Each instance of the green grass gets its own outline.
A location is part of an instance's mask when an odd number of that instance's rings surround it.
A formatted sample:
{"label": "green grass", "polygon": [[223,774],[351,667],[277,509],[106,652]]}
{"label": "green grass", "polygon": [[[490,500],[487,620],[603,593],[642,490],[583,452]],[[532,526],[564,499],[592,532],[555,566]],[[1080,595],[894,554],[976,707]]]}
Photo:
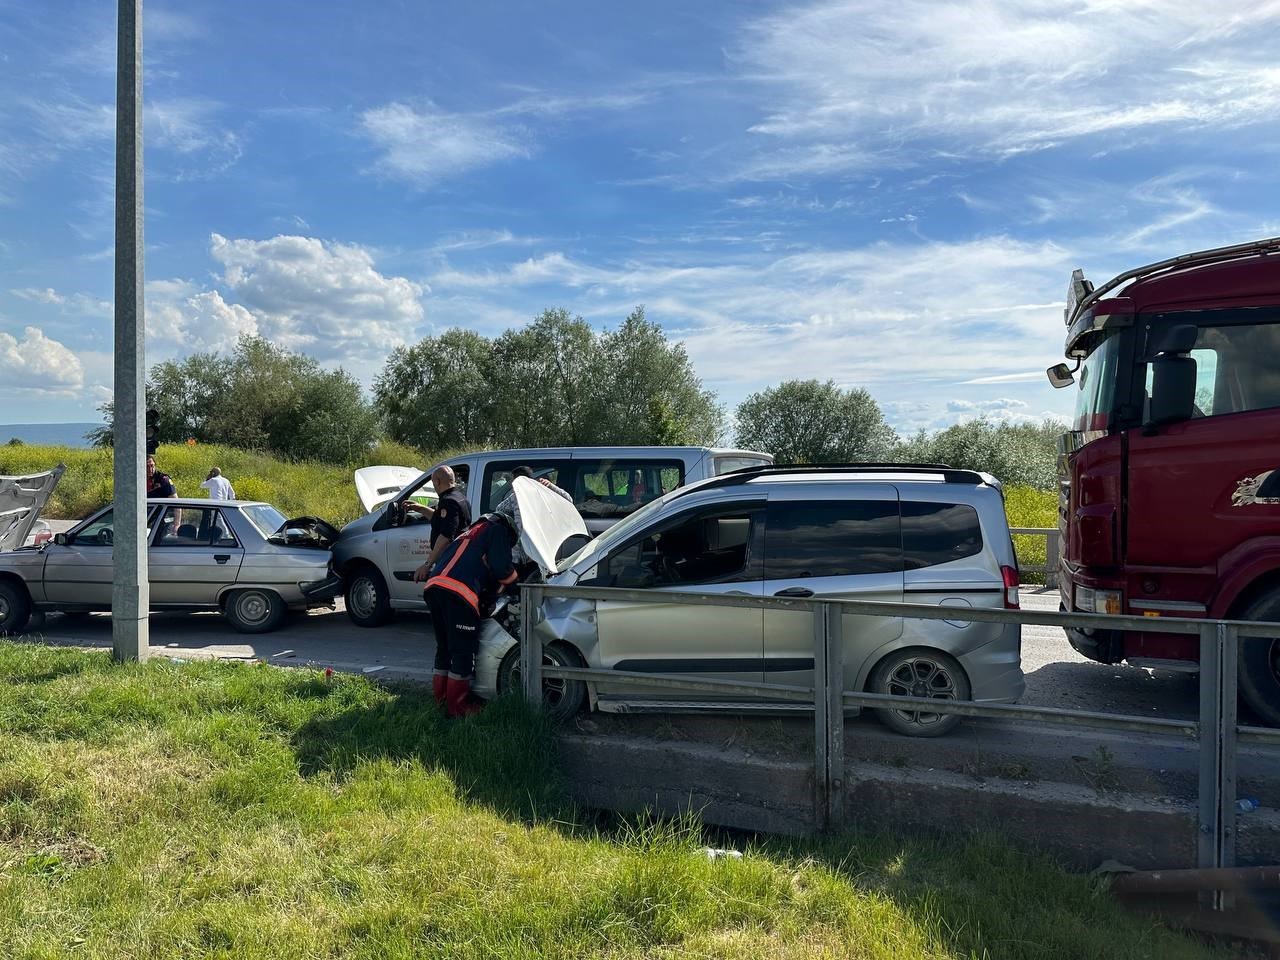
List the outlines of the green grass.
{"label": "green grass", "polygon": [[[346,467],[312,462],[289,462],[264,454],[216,445],[162,445],[156,454],[159,468],[172,476],[180,496],[206,496],[200,485],[211,467],[218,466],[232,482],[239,498],[271,502],[289,516],[314,515],[340,526],[363,513],[354,489],[353,470],[360,465],[384,463],[425,467],[436,461],[416,449],[387,441],[377,445],[361,463]],[[40,472],[64,462],[68,467],[43,514],[48,518],[79,519],[112,500],[112,451],[35,445],[0,446],[0,475],[17,475]]]}
{"label": "green grass", "polygon": [[775,841],[745,846],[742,859],[707,859],[696,823],[640,824],[604,829],[571,815],[561,797],[549,728],[515,701],[500,701],[472,721],[449,723],[417,688],[378,687],[361,678],[224,663],[113,665],[106,655],[6,643],[0,651],[0,956],[7,958],[233,957],[238,958],[578,957],[867,958],[1197,958],[1213,952],[1122,912],[1086,882],[991,838],[955,843],[885,834],[807,843]]}
{"label": "green grass", "polygon": [[[1051,528],[1058,526],[1058,493],[1025,486],[1014,486],[1005,489],[1006,512],[1010,527],[1032,527]],[[1021,565],[1043,565],[1046,560],[1046,542],[1044,536],[1030,535],[1014,535],[1014,547]],[[1044,574],[1023,572],[1021,579],[1023,583],[1044,583]]]}

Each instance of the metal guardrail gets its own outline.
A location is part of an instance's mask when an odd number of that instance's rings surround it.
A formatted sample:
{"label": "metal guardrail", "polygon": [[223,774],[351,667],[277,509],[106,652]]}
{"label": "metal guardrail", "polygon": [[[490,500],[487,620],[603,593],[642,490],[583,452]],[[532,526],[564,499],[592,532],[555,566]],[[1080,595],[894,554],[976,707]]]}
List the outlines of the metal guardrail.
{"label": "metal guardrail", "polygon": [[[770,700],[813,703],[815,720],[815,812],[823,829],[840,824],[844,814],[844,708],[927,707],[930,712],[1190,737],[1199,740],[1200,764],[1198,791],[1198,867],[1205,869],[1235,867],[1237,742],[1246,741],[1280,746],[1280,729],[1240,726],[1237,717],[1237,662],[1240,637],[1280,639],[1280,624],[940,606],[831,599],[763,597],[671,591],[523,584],[521,588],[521,668],[524,693],[529,702],[541,707],[543,678],[596,682],[605,681]],[[844,669],[843,621],[845,615],[1086,628],[1199,635],[1200,641],[1200,717],[1195,722],[1057,708],[885,695],[841,689]],[[533,644],[536,612],[546,597],[641,603],[670,603],[812,612],[813,619],[815,676],[813,687],[591,668],[569,668],[544,665],[540,643]],[[1215,911],[1230,908],[1232,893],[1218,890],[1211,901]]]}
{"label": "metal guardrail", "polygon": [[1060,531],[1056,528],[1015,527],[1010,529],[1011,534],[1018,536],[1044,536],[1046,543],[1046,560],[1044,564],[1026,564],[1019,558],[1019,570],[1028,573],[1043,573],[1045,577],[1045,585],[1051,588],[1057,586],[1060,554]]}

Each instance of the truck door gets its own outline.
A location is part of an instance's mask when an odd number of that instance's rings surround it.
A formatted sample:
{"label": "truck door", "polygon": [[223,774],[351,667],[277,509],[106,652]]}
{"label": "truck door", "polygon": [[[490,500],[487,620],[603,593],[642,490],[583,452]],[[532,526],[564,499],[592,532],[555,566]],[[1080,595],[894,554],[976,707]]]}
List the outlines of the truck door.
{"label": "truck door", "polygon": [[[1219,561],[1238,545],[1258,537],[1280,535],[1280,317],[1280,309],[1260,308],[1163,315],[1150,318],[1149,357],[1160,330],[1175,322],[1194,322],[1200,327],[1191,356],[1196,362],[1196,399],[1192,418],[1148,431],[1129,431],[1125,563],[1133,569],[1124,613],[1141,613],[1143,601],[1211,604],[1216,586]],[[1155,582],[1154,593],[1133,588],[1138,581]],[[1193,616],[1204,611],[1182,607],[1178,613]],[[1194,637],[1185,655],[1196,658]]]}

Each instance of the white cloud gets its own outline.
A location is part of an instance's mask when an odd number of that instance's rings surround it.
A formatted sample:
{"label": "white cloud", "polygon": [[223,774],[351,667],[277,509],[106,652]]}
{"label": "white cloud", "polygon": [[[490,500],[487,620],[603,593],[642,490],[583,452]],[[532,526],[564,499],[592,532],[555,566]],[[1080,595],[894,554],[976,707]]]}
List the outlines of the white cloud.
{"label": "white cloud", "polygon": [[[963,382],[1045,367],[1061,357],[1063,331],[1059,296],[1073,263],[1069,252],[1053,244],[994,237],[955,243],[878,244],[846,250],[816,250],[775,257],[747,253],[711,264],[655,258],[612,264],[588,263],[557,251],[479,270],[442,269],[430,278],[435,298],[475,298],[495,306],[535,303],[563,304],[602,326],[616,324],[639,302],[672,335],[683,340],[701,377],[731,404],[763,386],[793,377],[833,378],[843,386],[865,386],[881,401],[927,400],[933,415],[945,415],[948,398],[980,399],[981,390],[959,391]],[[1038,374],[1022,401],[1042,407],[1064,402]]]}
{"label": "white cloud", "polygon": [[71,395],[82,386],[84,378],[83,366],[75,354],[59,341],[48,338],[39,327],[26,326],[21,339],[0,330],[0,384],[4,391],[34,391],[39,394]]}
{"label": "white cloud", "polygon": [[41,304],[59,307],[64,313],[84,316],[111,317],[113,309],[112,303],[81,293],[66,295],[48,287],[44,288],[27,288],[11,289],[10,293],[22,299]]}
{"label": "white cloud", "polygon": [[203,291],[191,282],[182,280],[159,280],[148,282],[146,293],[146,314],[148,339],[170,349],[178,348],[184,353],[207,351],[225,352],[233,348],[241,335],[256,335],[261,332],[258,322],[252,313],[239,304],[228,304],[217,291]]}
{"label": "white cloud", "polygon": [[377,163],[378,169],[386,175],[422,187],[465,170],[531,155],[530,134],[515,127],[477,115],[449,114],[428,103],[417,110],[400,102],[365,111],[361,118],[363,131],[383,152]]}
{"label": "white cloud", "polygon": [[[216,233],[211,236],[211,255],[223,268],[222,282],[255,320],[261,333],[283,346],[325,359],[342,359],[348,355],[380,357],[412,338],[424,318],[421,286],[403,277],[383,275],[375,268],[371,254],[364,248],[305,237],[280,235],[268,240],[228,239]],[[204,308],[217,309],[211,301]]]}
{"label": "white cloud", "polygon": [[1237,0],[1205,5],[1119,0],[978,0],[968,3],[909,0],[891,5],[864,0],[823,0],[754,21],[745,29],[736,53],[743,75],[766,86],[767,114],[751,131],[780,144],[775,151],[745,163],[743,176],[828,173],[835,169],[856,170],[890,156],[905,160],[968,155],[1007,156],[1099,134],[1114,136],[1169,127],[1224,126],[1274,120],[1280,73],[1270,52],[1280,40],[1280,3]]}

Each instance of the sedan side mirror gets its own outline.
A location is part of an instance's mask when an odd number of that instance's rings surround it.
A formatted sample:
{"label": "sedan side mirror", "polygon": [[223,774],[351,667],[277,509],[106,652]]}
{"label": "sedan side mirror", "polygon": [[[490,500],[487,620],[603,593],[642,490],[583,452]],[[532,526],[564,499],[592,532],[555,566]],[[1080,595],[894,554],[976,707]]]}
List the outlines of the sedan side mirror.
{"label": "sedan side mirror", "polygon": [[64,546],[68,545],[68,534],[61,532],[54,535],[54,543],[60,546]]}

